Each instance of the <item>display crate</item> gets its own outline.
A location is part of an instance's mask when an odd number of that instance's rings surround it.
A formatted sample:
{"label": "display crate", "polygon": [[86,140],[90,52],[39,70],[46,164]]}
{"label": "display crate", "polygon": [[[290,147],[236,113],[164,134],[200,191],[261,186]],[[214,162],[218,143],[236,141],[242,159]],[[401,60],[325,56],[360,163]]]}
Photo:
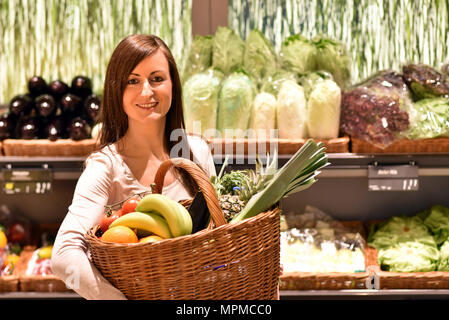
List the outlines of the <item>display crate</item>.
{"label": "display crate", "polygon": [[351,138],[351,147],[350,151],[353,153],[379,153],[402,154],[425,153],[449,153],[449,138],[443,137],[427,139],[420,139],[416,140],[402,139],[396,141],[387,147],[383,149],[375,146],[368,142],[352,137]]}
{"label": "display crate", "polygon": [[97,148],[96,140],[92,139],[87,139],[76,141],[69,139],[59,139],[55,141],[51,141],[47,139],[33,139],[29,140],[23,139],[5,139],[2,144],[3,150],[3,154],[6,156],[47,156],[51,157],[56,156],[64,157],[71,156],[87,156]]}

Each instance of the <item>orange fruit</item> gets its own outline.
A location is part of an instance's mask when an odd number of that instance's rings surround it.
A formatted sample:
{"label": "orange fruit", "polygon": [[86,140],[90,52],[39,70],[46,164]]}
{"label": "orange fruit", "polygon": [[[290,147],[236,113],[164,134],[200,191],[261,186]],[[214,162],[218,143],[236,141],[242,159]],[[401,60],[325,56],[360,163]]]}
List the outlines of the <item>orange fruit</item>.
{"label": "orange fruit", "polygon": [[2,249],[6,247],[7,243],[7,238],[4,232],[0,230],[0,249]]}
{"label": "orange fruit", "polygon": [[102,235],[101,240],[109,242],[120,243],[136,243],[138,242],[138,238],[136,234],[131,228],[124,226],[117,226],[110,228]]}
{"label": "orange fruit", "polygon": [[139,242],[140,243],[156,242],[162,240],[163,240],[163,238],[159,236],[155,235],[151,235],[140,239]]}

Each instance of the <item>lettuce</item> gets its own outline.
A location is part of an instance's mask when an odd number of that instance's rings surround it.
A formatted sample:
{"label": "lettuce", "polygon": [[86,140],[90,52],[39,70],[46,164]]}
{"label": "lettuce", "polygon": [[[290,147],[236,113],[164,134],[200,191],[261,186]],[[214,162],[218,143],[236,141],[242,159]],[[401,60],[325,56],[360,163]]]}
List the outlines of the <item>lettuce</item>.
{"label": "lettuce", "polygon": [[307,116],[307,104],[303,88],[295,82],[291,80],[285,80],[281,85],[278,96],[278,100],[277,117],[279,125],[279,138],[284,139],[301,139],[307,137],[307,126],[306,122]]}
{"label": "lettuce", "polygon": [[393,246],[386,249],[379,250],[378,257],[378,262],[380,265],[382,270],[393,272],[423,272],[434,271],[437,267],[440,256],[440,254],[436,246],[427,245],[417,241],[409,241],[405,242],[401,242]]}
{"label": "lettuce", "polygon": [[317,49],[316,60],[316,66],[317,70],[324,70],[331,73],[335,82],[339,85],[340,88],[347,88],[351,83],[351,61],[349,53],[343,43],[332,39],[321,36],[317,36],[312,40]]}
{"label": "lettuce", "polygon": [[337,138],[339,133],[340,110],[341,96],[341,91],[339,86],[332,80],[327,79],[317,83],[309,95],[307,103],[307,121],[308,135],[313,138],[324,139],[328,139]]}
{"label": "lettuce", "polygon": [[440,245],[444,242],[449,239],[449,208],[445,207],[441,205],[435,205],[430,208],[430,211],[427,216],[424,220],[424,223],[429,229],[432,233],[437,244]]}
{"label": "lettuce", "polygon": [[276,69],[276,55],[273,46],[259,30],[253,29],[246,38],[243,63],[244,68],[254,79],[257,84],[260,84],[263,78],[271,71]]}
{"label": "lettuce", "polygon": [[449,240],[448,240],[444,242],[440,248],[440,256],[437,269],[439,271],[449,271]]}
{"label": "lettuce", "polygon": [[219,102],[217,120],[217,128],[224,138],[242,138],[246,136],[248,128],[250,124],[250,119],[252,112],[253,101],[256,91],[252,81],[248,75],[241,71],[235,71],[226,78],[224,80],[219,95]]}
{"label": "lettuce", "polygon": [[228,27],[218,27],[213,38],[212,66],[219,69],[227,75],[243,65],[243,59],[245,48],[245,43],[238,34]]}
{"label": "lettuce", "polygon": [[194,75],[187,79],[183,87],[184,109],[184,114],[186,129],[189,132],[193,132],[207,136],[211,136],[207,132],[208,129],[216,129],[216,125],[218,104],[218,99],[222,81],[224,76],[221,72],[213,69],[208,69],[208,70]]}
{"label": "lettuce", "polygon": [[268,138],[272,136],[272,130],[276,129],[276,123],[277,101],[275,97],[271,94],[266,92],[259,92],[254,99],[253,112],[251,119],[251,128],[255,130],[256,137],[264,138]]}
{"label": "lettuce", "polygon": [[296,82],[298,79],[296,74],[290,71],[282,69],[276,69],[266,75],[262,81],[260,91],[270,93],[276,97],[278,96],[279,91],[282,84],[285,80],[290,80]]}
{"label": "lettuce", "polygon": [[186,61],[182,76],[183,80],[187,79],[194,74],[204,71],[209,68],[212,64],[212,48],[213,40],[212,36],[206,36],[196,35],[192,41]]}
{"label": "lettuce", "polygon": [[316,70],[316,58],[317,50],[314,44],[308,39],[300,34],[296,34],[289,37],[285,39],[281,46],[279,55],[280,55],[281,66],[283,69],[290,70],[296,73],[301,74],[310,71]]}

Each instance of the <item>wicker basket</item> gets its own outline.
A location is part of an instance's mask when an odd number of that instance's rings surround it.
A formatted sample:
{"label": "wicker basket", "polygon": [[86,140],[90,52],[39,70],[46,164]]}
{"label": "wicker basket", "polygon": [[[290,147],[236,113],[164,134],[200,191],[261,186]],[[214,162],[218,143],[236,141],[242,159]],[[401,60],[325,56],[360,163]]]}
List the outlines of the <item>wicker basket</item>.
{"label": "wicker basket", "polygon": [[[366,272],[360,272],[349,273],[337,272],[330,272],[326,273],[322,272],[298,272],[284,273],[280,278],[281,282],[280,287],[281,290],[331,290],[354,289],[366,289],[366,282],[370,275],[368,267],[376,263],[372,260],[375,259],[371,251],[364,250]],[[366,236],[363,224],[361,221],[341,221],[342,225],[347,228],[359,233],[365,238]]]}
{"label": "wicker basket", "polygon": [[0,293],[5,292],[15,292],[19,290],[19,278],[18,276],[13,274],[14,275],[10,275],[0,276]]}
{"label": "wicker basket", "polygon": [[70,139],[59,139],[55,141],[51,141],[47,139],[34,139],[30,140],[22,139],[5,139],[3,142],[3,151],[5,156],[66,156],[78,156],[82,157],[88,155],[96,149],[96,141],[93,139],[88,139],[77,141]]}
{"label": "wicker basket", "polygon": [[[378,250],[372,247],[368,247],[369,252],[370,252],[373,269],[379,279],[379,285],[380,289],[449,289],[449,272],[434,271],[428,272],[391,272],[382,270],[378,262]],[[373,224],[377,224],[383,220],[372,220],[367,222],[368,231]]]}
{"label": "wicker basket", "polygon": [[23,249],[16,267],[17,272],[19,281],[19,285],[20,291],[24,292],[28,292],[32,291],[37,292],[71,292],[72,290],[68,289],[64,282],[56,276],[52,274],[50,275],[30,275],[26,274],[27,267],[33,254],[36,249],[36,246],[27,246]]}
{"label": "wicker basket", "polygon": [[[240,138],[230,139],[212,139],[211,137],[208,141],[211,148],[211,152],[215,154],[241,154],[248,155],[261,153],[266,154],[267,152],[272,153],[276,147],[278,154],[294,154],[303,146],[307,139],[264,139],[264,140]],[[323,142],[326,148],[326,153],[345,153],[349,152],[349,137],[348,136],[332,139],[316,139],[314,140]]]}
{"label": "wicker basket", "polygon": [[277,295],[280,261],[280,209],[269,210],[235,224],[226,224],[214,189],[206,175],[193,162],[183,159],[170,159],[161,165],[155,177],[156,192],[160,193],[166,171],[172,166],[183,168],[194,178],[203,193],[212,218],[208,228],[190,235],[164,240],[154,243],[123,244],[102,242],[95,235],[98,225],[87,232],[86,237],[92,260],[95,265],[107,279],[130,299],[159,299],[163,300],[180,299],[275,299]]}
{"label": "wicker basket", "polygon": [[408,153],[406,154],[415,153],[449,153],[449,138],[442,137],[438,138],[424,139],[415,140],[403,139],[398,140],[394,142],[385,149],[378,148],[368,142],[355,138],[351,137],[351,152],[356,153]]}

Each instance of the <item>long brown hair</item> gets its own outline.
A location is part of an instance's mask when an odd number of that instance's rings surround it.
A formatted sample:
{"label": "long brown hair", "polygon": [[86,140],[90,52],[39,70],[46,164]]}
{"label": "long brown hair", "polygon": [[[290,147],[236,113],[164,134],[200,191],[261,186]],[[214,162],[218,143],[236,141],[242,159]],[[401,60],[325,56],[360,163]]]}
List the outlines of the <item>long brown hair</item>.
{"label": "long brown hair", "polygon": [[[182,88],[178,70],[175,60],[168,46],[158,37],[154,35],[140,34],[126,36],[116,47],[111,57],[107,68],[104,85],[102,104],[100,109],[99,120],[102,124],[102,128],[99,135],[100,148],[119,141],[125,134],[128,128],[128,118],[123,108],[123,95],[129,75],[139,63],[141,61],[158,50],[162,52],[167,59],[172,83],[172,102],[169,110],[166,116],[166,121],[164,138],[165,146],[169,152],[177,143],[184,143],[183,147],[189,149],[189,158],[194,161],[194,156],[188,144],[185,129],[183,111],[182,92]],[[182,169],[176,169],[175,174],[179,175],[183,184],[192,196],[197,189],[197,185],[189,175]],[[171,133],[177,129],[182,129],[177,141],[172,141],[170,138]]]}

